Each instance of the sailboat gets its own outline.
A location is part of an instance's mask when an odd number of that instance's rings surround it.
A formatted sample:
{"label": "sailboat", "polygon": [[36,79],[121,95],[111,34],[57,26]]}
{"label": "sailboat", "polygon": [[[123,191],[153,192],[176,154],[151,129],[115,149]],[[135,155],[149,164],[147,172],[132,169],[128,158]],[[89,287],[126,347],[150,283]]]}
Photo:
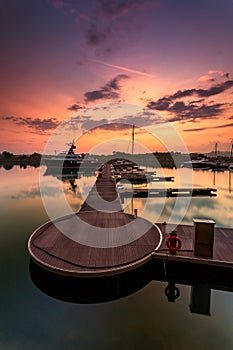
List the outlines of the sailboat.
{"label": "sailboat", "polygon": [[[123,179],[129,180],[132,184],[140,184],[150,182],[154,180],[154,173],[147,172],[138,165],[132,161],[131,160],[121,159],[116,159],[112,164],[114,168],[114,173],[116,177],[117,182]],[[132,127],[131,142],[131,154],[133,157],[134,153],[135,131],[135,126],[133,123]]]}
{"label": "sailboat", "polygon": [[[233,149],[233,142],[232,140],[231,148],[230,157],[230,161],[232,161]],[[230,171],[233,171],[233,163],[231,163],[228,168]]]}
{"label": "sailboat", "polygon": [[229,165],[228,163],[220,161],[217,157],[218,150],[217,146],[218,148],[218,144],[216,141],[215,145],[215,149],[213,165],[212,170],[215,171],[223,171],[228,169]]}

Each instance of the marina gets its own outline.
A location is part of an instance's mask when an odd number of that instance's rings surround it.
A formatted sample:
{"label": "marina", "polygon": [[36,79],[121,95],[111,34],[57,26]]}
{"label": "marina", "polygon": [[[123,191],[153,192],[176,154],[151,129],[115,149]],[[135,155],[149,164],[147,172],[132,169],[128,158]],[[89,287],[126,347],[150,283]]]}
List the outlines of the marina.
{"label": "marina", "polygon": [[[224,268],[233,268],[233,230],[216,228],[214,232],[214,254],[210,257],[196,256],[193,246],[194,242],[194,227],[181,225],[176,228],[182,242],[182,248],[174,254],[165,246],[167,234],[161,224],[154,224],[138,216],[137,212],[129,214],[123,212],[111,164],[102,167],[98,174],[96,182],[79,211],[73,215],[59,218],[54,222],[49,222],[35,231],[29,239],[28,248],[32,259],[41,266],[56,273],[73,276],[102,276],[111,275],[135,269],[152,259],[157,259],[178,262],[212,266],[218,266]],[[199,189],[176,189],[150,190],[149,194],[168,196],[182,195],[187,196],[216,196],[215,189],[201,188]],[[108,232],[101,242],[102,247],[81,244],[73,237],[78,234],[92,237],[97,228],[102,228]],[[121,244],[121,232],[131,240],[128,244]],[[72,232],[72,240],[61,232],[65,229]],[[142,189],[136,190],[136,194],[142,195]],[[99,241],[100,237],[96,231],[95,239]],[[142,231],[146,231],[139,237],[137,235]],[[131,227],[130,231],[127,227]]]}
{"label": "marina", "polygon": [[215,1],[91,0],[55,0],[33,1],[1,0],[0,4],[1,22],[1,69],[0,230],[0,251],[1,283],[0,350],[222,350],[233,350],[233,135],[233,69],[232,50],[233,28],[233,0]]}
{"label": "marina", "polygon": [[[68,334],[73,330],[83,348],[95,346],[94,341],[90,341],[89,336],[83,338],[88,328],[92,334],[92,338],[104,348],[103,340],[108,342],[108,349],[112,344],[112,338],[118,332],[125,337],[135,338],[135,328],[151,337],[151,347],[158,341],[162,348],[164,331],[167,345],[172,348],[174,341],[170,339],[171,329],[168,325],[168,320],[172,320],[173,330],[177,337],[176,343],[196,349],[210,337],[204,333],[213,334],[213,325],[218,326],[218,334],[228,349],[232,343],[232,300],[232,269],[221,266],[193,263],[187,258],[185,263],[179,261],[179,255],[194,254],[190,252],[183,252],[185,245],[180,229],[176,231],[182,242],[181,249],[177,251],[175,257],[169,253],[164,240],[156,254],[161,256],[157,260],[153,254],[149,261],[131,270],[109,276],[83,278],[79,276],[74,277],[51,272],[30,259],[26,248],[28,239],[32,232],[49,220],[41,201],[37,181],[39,169],[43,175],[47,169],[29,167],[25,169],[16,166],[8,171],[2,168],[0,172],[1,180],[2,205],[1,216],[1,246],[2,286],[1,290],[2,312],[6,320],[2,325],[3,334],[8,334],[10,328],[14,329],[14,347],[23,349],[32,335],[34,340],[33,346],[40,343],[43,350],[57,333]],[[231,185],[232,173],[227,172],[193,171],[189,169],[180,169],[181,174],[189,188],[190,174],[194,174],[193,187],[213,187],[217,189],[217,197],[191,197],[190,207],[180,225],[193,231],[193,217],[207,217],[216,220],[215,231],[221,227],[227,232],[232,228],[231,207],[232,198]],[[81,175],[74,179],[75,190],[70,188],[69,174],[62,179],[49,174],[43,177],[47,184],[47,195],[52,207],[56,208],[59,217],[64,216],[60,194],[56,190],[60,183],[63,187],[67,201],[75,213],[79,211],[86,198],[80,197],[80,190],[88,184],[96,183],[94,177]],[[138,208],[138,216],[142,216],[151,222],[161,222],[157,226],[163,231],[163,221],[169,222],[169,210],[176,212],[174,205],[176,197],[164,198],[156,197],[149,199],[154,212],[148,206],[142,215],[141,209],[144,205],[145,198],[134,198],[134,208]],[[157,176],[174,176],[174,187],[178,187],[178,175],[175,169],[156,169]],[[167,237],[174,227],[168,224],[163,237]],[[157,215],[160,203],[164,203],[165,210]],[[211,347],[217,350],[219,343],[215,339]],[[40,327],[48,329],[41,338]],[[150,185],[156,187],[165,184],[155,182]],[[193,249],[191,239],[188,248]],[[134,213],[130,210],[124,208],[125,212]],[[196,332],[199,339],[195,344]],[[133,343],[132,348],[137,348],[137,344]],[[12,221],[12,212],[16,214]],[[44,309],[48,311],[46,318]],[[132,323],[133,329],[128,328]],[[3,186],[7,182],[9,187]],[[158,331],[155,335],[155,327]]]}

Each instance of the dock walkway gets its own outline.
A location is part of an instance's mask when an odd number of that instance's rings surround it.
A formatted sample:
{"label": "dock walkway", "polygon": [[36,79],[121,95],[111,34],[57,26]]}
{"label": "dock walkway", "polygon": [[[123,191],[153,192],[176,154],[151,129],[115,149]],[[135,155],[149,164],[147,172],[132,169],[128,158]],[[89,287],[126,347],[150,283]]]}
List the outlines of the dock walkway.
{"label": "dock walkway", "polygon": [[[190,263],[194,264],[224,267],[229,267],[233,269],[233,229],[227,228],[215,228],[214,233],[214,242],[213,257],[195,256],[194,251],[194,226],[188,225],[180,225],[176,228],[179,239],[180,238],[182,242],[181,249],[177,251],[175,255],[170,254],[165,242],[169,234],[163,234],[164,238],[159,250],[154,253],[153,256],[154,259],[160,259],[177,262]],[[164,231],[163,224],[157,224],[163,232]],[[166,232],[172,232],[168,224],[166,230]]]}
{"label": "dock walkway", "polygon": [[[33,260],[38,264],[46,269],[63,275],[80,276],[95,276],[110,275],[129,270],[141,265],[151,259],[152,254],[159,246],[162,240],[162,236],[159,228],[146,220],[123,212],[110,165],[106,166],[99,175],[94,185],[79,212],[73,215],[61,218],[54,222],[49,222],[36,230],[29,239],[28,246],[29,252]],[[63,234],[62,226],[67,231],[72,231],[74,235],[85,237],[91,237],[89,245],[80,243],[79,239],[72,239]],[[100,240],[102,244],[98,244]],[[107,233],[104,237],[104,232]]]}

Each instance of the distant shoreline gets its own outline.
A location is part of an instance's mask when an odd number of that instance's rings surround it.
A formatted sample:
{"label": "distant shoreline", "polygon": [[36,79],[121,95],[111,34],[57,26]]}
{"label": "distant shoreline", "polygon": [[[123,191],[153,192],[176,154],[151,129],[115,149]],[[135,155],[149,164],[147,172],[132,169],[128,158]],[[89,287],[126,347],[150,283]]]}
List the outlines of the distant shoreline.
{"label": "distant shoreline", "polygon": [[[101,164],[105,163],[113,159],[129,159],[133,160],[136,164],[140,164],[142,166],[154,167],[156,162],[162,167],[175,168],[173,167],[179,166],[185,161],[189,159],[189,155],[186,154],[176,153],[160,152],[143,154],[133,154],[117,152],[115,154],[107,155],[93,155],[99,162]],[[37,167],[41,165],[42,155],[37,153],[34,153],[30,155],[16,155],[6,152],[0,155],[0,166],[9,167],[16,165],[23,167],[28,166],[32,166]]]}
{"label": "distant shoreline", "polygon": [[[119,152],[115,152],[114,154],[108,155],[94,155],[95,158],[102,164],[109,161],[113,159],[129,159],[133,160],[137,164],[144,166],[151,167],[155,167],[155,163],[157,162],[158,166],[164,168],[171,168],[180,167],[181,164],[191,159],[197,159],[202,157],[206,157],[207,155],[195,153],[188,154],[184,154],[179,152],[157,152],[142,154],[135,154],[133,155],[129,153]],[[15,155],[9,152],[4,152],[0,154],[0,166],[6,169],[11,169],[15,165],[22,167],[32,166],[35,167],[39,167],[41,164],[42,155],[38,153],[34,153],[30,155]],[[218,159],[223,160],[229,160],[229,156],[219,156]]]}

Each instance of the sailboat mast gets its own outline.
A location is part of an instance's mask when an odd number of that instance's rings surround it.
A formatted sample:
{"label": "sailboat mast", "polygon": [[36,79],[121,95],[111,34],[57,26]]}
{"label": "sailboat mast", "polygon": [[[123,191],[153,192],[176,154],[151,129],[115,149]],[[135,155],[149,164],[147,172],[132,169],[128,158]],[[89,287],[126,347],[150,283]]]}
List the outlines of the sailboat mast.
{"label": "sailboat mast", "polygon": [[132,130],[132,156],[134,153],[134,133],[135,129],[134,131],[135,127],[135,126],[133,123]]}
{"label": "sailboat mast", "polygon": [[218,143],[216,141],[215,146],[215,159],[217,156],[217,149]]}

